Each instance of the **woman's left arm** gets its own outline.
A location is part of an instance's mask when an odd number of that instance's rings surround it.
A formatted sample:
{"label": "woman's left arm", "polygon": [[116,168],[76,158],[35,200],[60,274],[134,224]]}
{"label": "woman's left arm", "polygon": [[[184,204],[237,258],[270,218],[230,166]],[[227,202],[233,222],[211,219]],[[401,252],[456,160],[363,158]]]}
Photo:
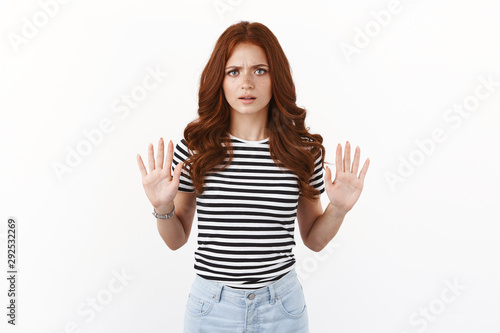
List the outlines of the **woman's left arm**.
{"label": "woman's left arm", "polygon": [[348,141],[346,143],[344,160],[342,157],[342,146],[338,144],[336,152],[335,165],[336,163],[336,174],[333,182],[330,168],[326,165],[325,182],[325,190],[328,196],[330,202],[324,212],[319,197],[315,199],[311,200],[301,197],[299,198],[297,212],[297,218],[300,231],[304,244],[313,251],[319,252],[331,241],[338,231],[342,223],[347,212],[351,210],[361,195],[370,160],[366,160],[362,168],[358,178],[358,171],[360,159],[360,148],[356,147],[352,168],[351,169],[350,150],[350,145]]}

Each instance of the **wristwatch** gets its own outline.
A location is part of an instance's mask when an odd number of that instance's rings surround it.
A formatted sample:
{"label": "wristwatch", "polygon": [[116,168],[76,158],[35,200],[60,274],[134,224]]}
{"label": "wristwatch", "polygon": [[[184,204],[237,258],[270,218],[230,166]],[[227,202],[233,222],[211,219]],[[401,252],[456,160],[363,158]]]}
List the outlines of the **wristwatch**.
{"label": "wristwatch", "polygon": [[153,208],[153,216],[154,216],[159,219],[169,219],[174,215],[175,209],[175,205],[173,205],[173,208],[171,212],[165,215],[159,215]]}

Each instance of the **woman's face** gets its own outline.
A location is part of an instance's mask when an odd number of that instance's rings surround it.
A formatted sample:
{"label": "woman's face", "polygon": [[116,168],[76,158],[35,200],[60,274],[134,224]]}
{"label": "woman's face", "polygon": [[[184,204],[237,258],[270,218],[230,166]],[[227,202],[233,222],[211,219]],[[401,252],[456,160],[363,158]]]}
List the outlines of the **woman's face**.
{"label": "woman's face", "polygon": [[233,49],[233,53],[227,61],[223,83],[223,88],[226,99],[230,106],[232,116],[236,112],[243,115],[255,115],[264,113],[267,116],[269,102],[272,96],[271,83],[271,78],[269,72],[269,66],[264,51],[260,47],[253,44],[245,43],[240,43]]}

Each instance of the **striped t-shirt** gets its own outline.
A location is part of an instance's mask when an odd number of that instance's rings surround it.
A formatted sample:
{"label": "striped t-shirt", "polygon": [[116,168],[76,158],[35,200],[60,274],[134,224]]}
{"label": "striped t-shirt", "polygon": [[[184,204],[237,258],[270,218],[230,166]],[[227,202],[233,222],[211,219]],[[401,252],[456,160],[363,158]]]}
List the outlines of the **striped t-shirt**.
{"label": "striped t-shirt", "polygon": [[[195,252],[195,273],[206,279],[215,280],[225,285],[239,289],[256,289],[266,286],[279,279],[295,267],[295,259],[292,249],[295,245],[294,231],[298,200],[300,194],[298,177],[289,170],[278,167],[274,162],[270,154],[268,139],[257,141],[247,141],[230,135],[233,152],[233,161],[224,171],[206,173],[204,184],[204,192],[196,197],[198,224],[198,247]],[[321,164],[321,156],[315,161],[315,171],[309,182],[313,187],[324,193],[323,170]],[[175,146],[172,171],[179,162],[186,160],[189,155],[185,139],[180,139]],[[182,169],[179,191],[195,192],[188,172]]]}

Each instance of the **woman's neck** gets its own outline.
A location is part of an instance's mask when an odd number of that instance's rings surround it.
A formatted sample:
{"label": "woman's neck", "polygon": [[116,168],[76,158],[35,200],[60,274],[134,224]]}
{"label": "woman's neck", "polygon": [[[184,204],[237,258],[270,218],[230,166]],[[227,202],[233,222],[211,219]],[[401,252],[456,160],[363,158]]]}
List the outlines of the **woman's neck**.
{"label": "woman's neck", "polygon": [[269,137],[269,134],[267,126],[267,114],[265,118],[254,115],[249,115],[231,114],[229,132],[234,136],[241,139],[251,141],[258,141],[266,139]]}
{"label": "woman's neck", "polygon": [[269,137],[268,132],[266,128],[264,128],[260,130],[256,130],[252,131],[252,129],[244,128],[246,129],[240,130],[242,131],[232,129],[232,131],[230,128],[230,134],[237,138],[238,138],[249,141],[260,141],[268,138]]}

